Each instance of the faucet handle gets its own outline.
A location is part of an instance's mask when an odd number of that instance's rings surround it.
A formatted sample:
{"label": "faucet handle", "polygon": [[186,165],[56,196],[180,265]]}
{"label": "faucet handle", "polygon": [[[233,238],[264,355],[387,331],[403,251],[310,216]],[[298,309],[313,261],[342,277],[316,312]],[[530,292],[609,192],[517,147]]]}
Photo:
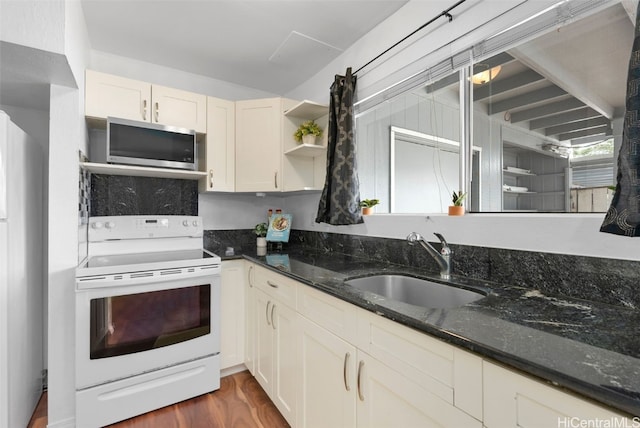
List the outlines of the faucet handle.
{"label": "faucet handle", "polygon": [[409,244],[412,245],[416,242],[422,240],[422,236],[419,234],[415,232],[411,232],[406,238]]}
{"label": "faucet handle", "polygon": [[441,252],[441,254],[451,254],[452,252],[445,239],[442,234],[436,232],[434,234],[440,241],[442,245]]}

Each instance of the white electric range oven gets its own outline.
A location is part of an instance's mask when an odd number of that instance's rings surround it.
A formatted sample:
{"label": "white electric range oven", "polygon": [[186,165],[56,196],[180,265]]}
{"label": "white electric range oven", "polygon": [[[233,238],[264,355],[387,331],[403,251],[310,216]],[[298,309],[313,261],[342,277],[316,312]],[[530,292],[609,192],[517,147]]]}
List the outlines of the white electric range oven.
{"label": "white electric range oven", "polygon": [[76,425],[82,427],[103,426],[218,389],[220,384],[219,354],[220,348],[220,280],[221,262],[219,257],[203,249],[203,228],[201,218],[192,216],[113,216],[89,218],[88,257],[76,270]]}

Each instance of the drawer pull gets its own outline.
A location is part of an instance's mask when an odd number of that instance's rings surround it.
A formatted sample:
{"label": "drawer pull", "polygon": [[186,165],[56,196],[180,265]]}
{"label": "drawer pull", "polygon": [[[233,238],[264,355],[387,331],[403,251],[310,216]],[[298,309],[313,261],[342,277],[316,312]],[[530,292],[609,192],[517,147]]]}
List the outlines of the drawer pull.
{"label": "drawer pull", "polygon": [[270,282],[272,281],[267,281],[267,284],[270,286],[274,288],[278,288],[279,287],[278,284],[274,283]]}
{"label": "drawer pull", "polygon": [[271,311],[271,324],[274,330],[276,329],[276,328],[274,320],[274,311],[276,307],[276,305],[274,304],[272,304]]}
{"label": "drawer pull", "polygon": [[362,392],[361,381],[362,371],[364,367],[364,361],[360,360],[358,367],[357,380],[357,386],[358,396],[360,400],[360,401],[364,401],[365,398]]}
{"label": "drawer pull", "polygon": [[210,169],[209,174],[209,180],[210,186],[208,186],[212,189],[214,186],[214,173],[212,169]]}
{"label": "drawer pull", "polygon": [[275,189],[278,189],[278,174],[277,170],[274,174],[274,181]]}
{"label": "drawer pull", "polygon": [[159,121],[159,104],[157,101],[155,104],[155,122],[158,123]]}
{"label": "drawer pull", "polygon": [[350,387],[348,383],[347,376],[347,370],[348,362],[350,357],[350,353],[348,351],[345,355],[344,359],[343,374],[343,378],[346,391],[350,391]]}
{"label": "drawer pull", "polygon": [[248,275],[248,282],[250,287],[252,288],[253,286],[252,279],[252,275],[253,265],[251,265],[249,266]]}
{"label": "drawer pull", "polygon": [[266,307],[266,321],[268,325],[272,325],[271,324],[269,317],[269,308],[271,304],[271,303],[269,300]]}

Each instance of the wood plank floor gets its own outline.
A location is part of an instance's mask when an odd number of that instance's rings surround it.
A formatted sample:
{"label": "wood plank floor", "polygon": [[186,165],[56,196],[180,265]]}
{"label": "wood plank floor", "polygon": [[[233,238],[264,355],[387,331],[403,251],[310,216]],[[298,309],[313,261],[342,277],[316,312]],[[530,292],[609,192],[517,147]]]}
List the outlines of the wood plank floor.
{"label": "wood plank floor", "polygon": [[[217,391],[207,394],[150,412],[109,426],[111,428],[216,428],[220,427],[265,428],[276,428],[289,426],[262,389],[247,370],[221,379],[221,388]],[[46,411],[46,393],[39,404],[28,428],[35,428],[46,427],[47,422]]]}

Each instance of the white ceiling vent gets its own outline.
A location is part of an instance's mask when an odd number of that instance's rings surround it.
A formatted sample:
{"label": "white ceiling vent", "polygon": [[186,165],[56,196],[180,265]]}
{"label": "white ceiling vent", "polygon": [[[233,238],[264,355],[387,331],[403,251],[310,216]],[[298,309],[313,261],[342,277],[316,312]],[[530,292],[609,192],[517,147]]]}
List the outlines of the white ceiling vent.
{"label": "white ceiling vent", "polygon": [[293,30],[269,58],[270,62],[286,67],[294,67],[299,70],[304,67],[304,69],[319,68],[338,56],[343,50]]}

